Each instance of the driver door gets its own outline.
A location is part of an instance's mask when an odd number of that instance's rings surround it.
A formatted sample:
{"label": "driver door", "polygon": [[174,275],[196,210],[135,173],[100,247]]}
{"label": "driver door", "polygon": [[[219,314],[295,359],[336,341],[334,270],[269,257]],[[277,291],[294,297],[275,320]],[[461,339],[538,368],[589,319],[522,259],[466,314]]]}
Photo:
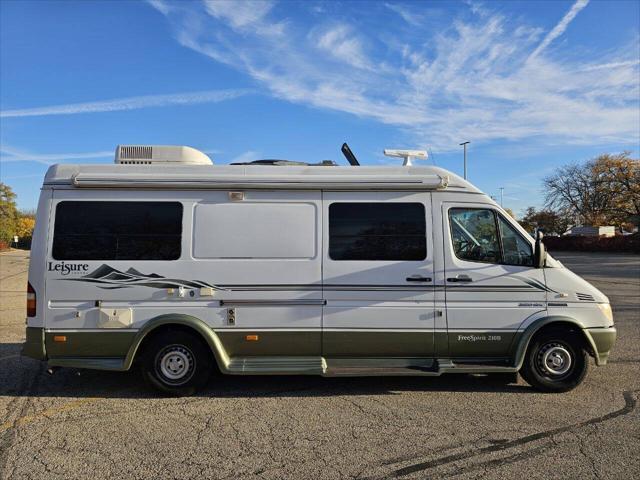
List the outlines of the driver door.
{"label": "driver door", "polygon": [[517,226],[493,205],[442,202],[445,272],[444,278],[447,320],[447,331],[450,355],[455,358],[503,358],[508,355],[510,346],[522,322],[529,317],[545,310],[547,292],[542,269],[533,268],[533,241]]}

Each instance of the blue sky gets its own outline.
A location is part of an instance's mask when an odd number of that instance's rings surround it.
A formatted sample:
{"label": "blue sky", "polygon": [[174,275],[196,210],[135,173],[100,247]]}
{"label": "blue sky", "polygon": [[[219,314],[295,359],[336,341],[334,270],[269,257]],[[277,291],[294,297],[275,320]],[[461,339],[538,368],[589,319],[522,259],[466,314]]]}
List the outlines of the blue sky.
{"label": "blue sky", "polygon": [[499,196],[499,187],[504,187],[504,204],[519,213],[528,205],[541,206],[540,180],[560,164],[585,160],[601,153],[631,150],[637,158],[640,139],[640,2],[632,1],[447,2],[443,1],[316,2],[270,1],[21,1],[0,1],[0,179],[15,189],[21,209],[35,208],[41,180],[49,164],[111,162],[116,144],[187,144],[209,153],[216,163],[262,158],[282,158],[315,161],[333,159],[343,162],[339,147],[346,140],[364,165],[394,164],[382,154],[382,148],[425,148],[433,152],[429,162],[462,173],[462,141],[469,140],[469,179],[489,194]]}

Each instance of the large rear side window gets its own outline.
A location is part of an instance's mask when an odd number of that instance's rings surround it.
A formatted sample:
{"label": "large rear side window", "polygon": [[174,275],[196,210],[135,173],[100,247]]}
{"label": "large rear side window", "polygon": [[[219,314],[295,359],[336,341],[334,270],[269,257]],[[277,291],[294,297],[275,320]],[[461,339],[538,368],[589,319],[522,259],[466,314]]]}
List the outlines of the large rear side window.
{"label": "large rear side window", "polygon": [[424,205],[420,203],[332,203],[329,208],[329,255],[332,260],[408,261],[417,261],[426,259],[426,222]]}
{"label": "large rear side window", "polygon": [[57,204],[56,211],[52,255],[55,260],[175,260],[180,258],[183,208],[180,202],[120,202],[98,201],[64,201]]}

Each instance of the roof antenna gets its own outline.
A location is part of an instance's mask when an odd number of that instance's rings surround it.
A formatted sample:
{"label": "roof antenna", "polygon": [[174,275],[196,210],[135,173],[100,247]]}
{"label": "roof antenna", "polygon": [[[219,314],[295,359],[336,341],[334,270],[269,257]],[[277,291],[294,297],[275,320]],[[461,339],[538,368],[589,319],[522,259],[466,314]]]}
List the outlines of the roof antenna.
{"label": "roof antenna", "polygon": [[428,158],[430,158],[435,166],[437,166],[437,163],[435,155],[433,153],[431,148],[429,147],[427,151]]}
{"label": "roof antenna", "polygon": [[360,165],[357,159],[346,142],[342,144],[341,150],[343,154],[351,166],[360,166]]}
{"label": "roof antenna", "polygon": [[426,151],[414,150],[404,150],[388,149],[384,149],[383,153],[385,156],[394,157],[399,157],[404,159],[403,166],[412,166],[413,164],[412,159],[415,158],[425,159],[429,157]]}

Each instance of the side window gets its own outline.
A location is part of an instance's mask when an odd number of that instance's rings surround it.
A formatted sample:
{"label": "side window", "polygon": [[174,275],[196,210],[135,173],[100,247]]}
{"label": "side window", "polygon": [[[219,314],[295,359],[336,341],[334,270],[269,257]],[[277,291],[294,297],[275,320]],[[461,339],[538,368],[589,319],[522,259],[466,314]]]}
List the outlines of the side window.
{"label": "side window", "polygon": [[531,244],[525,241],[519,233],[505,220],[499,215],[499,220],[503,252],[503,260],[505,264],[525,266],[533,266],[533,254]]}
{"label": "side window", "polygon": [[426,221],[424,205],[420,203],[386,203],[382,202],[370,203],[347,203],[337,202],[329,205],[329,257],[333,260],[407,261],[417,261],[426,259]]}
{"label": "side window", "polygon": [[500,263],[501,259],[497,225],[494,212],[489,209],[455,208],[449,210],[449,220],[454,251],[456,256],[463,260],[491,263]]}
{"label": "side window", "polygon": [[52,255],[55,260],[175,260],[180,258],[183,208],[180,202],[125,202],[91,201],[65,201],[58,203],[56,209]]}

